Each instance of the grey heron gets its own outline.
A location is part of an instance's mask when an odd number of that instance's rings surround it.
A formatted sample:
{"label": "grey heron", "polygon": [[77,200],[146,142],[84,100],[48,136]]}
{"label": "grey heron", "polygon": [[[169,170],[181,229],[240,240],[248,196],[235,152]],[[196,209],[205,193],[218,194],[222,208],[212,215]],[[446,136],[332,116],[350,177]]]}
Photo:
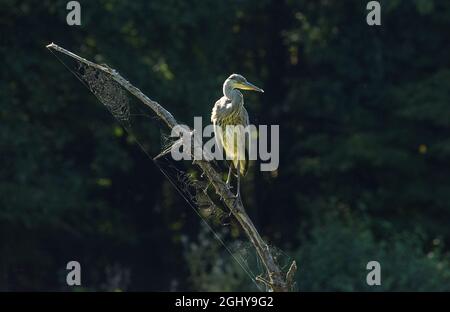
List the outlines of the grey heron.
{"label": "grey heron", "polygon": [[244,106],[244,101],[243,96],[239,89],[244,90],[248,90],[260,92],[264,92],[262,89],[248,82],[246,78],[238,74],[231,74],[225,81],[223,85],[223,92],[224,96],[219,99],[215,104],[212,111],[211,118],[214,128],[215,137],[219,146],[223,147],[227,157],[231,162],[226,183],[229,187],[233,166],[236,172],[237,182],[237,187],[236,198],[240,198],[240,177],[246,174],[248,167],[248,140],[245,129],[249,124],[249,118],[248,113]]}

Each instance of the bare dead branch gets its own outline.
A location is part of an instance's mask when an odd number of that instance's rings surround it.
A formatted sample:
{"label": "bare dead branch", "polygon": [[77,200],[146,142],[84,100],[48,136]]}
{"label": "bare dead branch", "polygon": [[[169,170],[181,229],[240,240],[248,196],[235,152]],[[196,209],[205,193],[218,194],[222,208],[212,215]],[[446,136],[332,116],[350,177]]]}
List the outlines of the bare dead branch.
{"label": "bare dead branch", "polygon": [[[285,292],[291,290],[295,273],[297,268],[295,262],[292,263],[286,277],[276,262],[268,246],[261,237],[245,210],[241,201],[236,199],[234,195],[224,182],[220,173],[218,173],[210,163],[204,160],[195,161],[215,191],[223,200],[226,206],[238,221],[245,232],[248,238],[255,248],[260,259],[263,264],[268,276],[268,280],[260,278],[258,280],[265,283],[270,291],[277,291]],[[178,125],[176,120],[173,115],[158,103],[152,100],[119,74],[116,70],[104,65],[100,65],[85,59],[53,43],[46,46],[46,47],[66,55],[82,63],[97,69],[108,74],[118,83],[155,112],[156,115],[163,120],[170,129]]]}

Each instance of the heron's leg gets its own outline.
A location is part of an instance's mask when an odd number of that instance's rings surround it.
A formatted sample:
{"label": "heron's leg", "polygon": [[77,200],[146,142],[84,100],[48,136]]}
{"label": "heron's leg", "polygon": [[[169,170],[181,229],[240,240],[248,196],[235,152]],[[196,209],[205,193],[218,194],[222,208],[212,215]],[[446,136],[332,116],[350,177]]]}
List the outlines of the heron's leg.
{"label": "heron's leg", "polygon": [[[235,196],[234,197],[233,206],[233,210],[235,211],[239,211],[238,207],[238,203],[241,201],[240,190],[240,165],[238,161],[237,172],[237,191]],[[231,214],[233,212],[230,212],[230,216]]]}
{"label": "heron's leg", "polygon": [[234,194],[233,203],[232,211],[230,211],[229,215],[230,217],[233,212],[237,212],[239,211],[238,206],[238,204],[241,200],[240,193],[240,177],[239,166],[238,164],[237,182],[237,191],[235,195]]}
{"label": "heron's leg", "polygon": [[232,170],[232,166],[230,163],[228,175],[226,182],[227,187],[230,187],[231,178]]}
{"label": "heron's leg", "polygon": [[240,162],[238,162],[237,171],[237,189],[236,198],[239,198],[240,200]]}
{"label": "heron's leg", "polygon": [[[236,173],[237,181],[237,191],[235,195],[234,194],[233,207],[232,209],[235,211],[238,211],[237,206],[238,206],[238,202],[241,201],[240,194],[240,162],[238,162],[237,169],[237,175]],[[229,215],[230,217],[233,212],[234,211],[230,211]],[[231,174],[231,171],[230,172]]]}

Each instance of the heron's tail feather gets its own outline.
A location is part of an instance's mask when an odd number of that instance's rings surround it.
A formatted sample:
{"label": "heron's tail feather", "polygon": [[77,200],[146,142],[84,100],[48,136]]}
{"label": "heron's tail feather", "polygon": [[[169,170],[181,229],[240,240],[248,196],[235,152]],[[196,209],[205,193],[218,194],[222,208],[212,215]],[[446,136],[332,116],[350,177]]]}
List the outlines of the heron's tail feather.
{"label": "heron's tail feather", "polygon": [[249,161],[247,159],[239,161],[241,162],[240,167],[240,172],[241,176],[245,176],[247,173],[249,165]]}
{"label": "heron's tail feather", "polygon": [[[248,170],[249,164],[248,158],[247,158],[239,160],[240,159],[234,159],[233,161],[233,165],[236,169],[239,168],[240,173],[241,176],[245,176],[246,175]],[[238,166],[239,163],[239,167]]]}

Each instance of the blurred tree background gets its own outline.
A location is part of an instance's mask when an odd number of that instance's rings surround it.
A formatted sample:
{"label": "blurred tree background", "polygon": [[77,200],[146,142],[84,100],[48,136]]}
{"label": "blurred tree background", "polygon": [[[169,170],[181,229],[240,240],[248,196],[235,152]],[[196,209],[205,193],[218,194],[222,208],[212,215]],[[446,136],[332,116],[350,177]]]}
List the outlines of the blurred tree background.
{"label": "blurred tree background", "polygon": [[[179,121],[192,125],[193,116],[202,116],[208,121],[213,104],[221,95],[221,84],[230,73],[239,72],[266,91],[263,96],[246,95],[246,104],[253,124],[280,124],[280,166],[277,172],[260,172],[255,165],[243,185],[243,196],[249,213],[266,239],[298,261],[297,288],[302,291],[450,290],[449,240],[450,200],[450,2],[446,0],[382,0],[382,27],[369,27],[366,23],[366,1],[246,0],[218,1],[121,1],[115,0],[81,1],[82,27],[66,25],[66,1],[32,1],[2,0],[0,16],[1,36],[0,141],[0,290],[65,290],[66,262],[76,260],[82,264],[82,290],[250,290],[251,281],[213,238],[202,230],[201,222],[155,166],[129,138],[94,96],[44,48],[52,41],[87,58],[106,63],[117,69],[142,91],[168,108]],[[382,287],[366,286],[366,264],[373,259],[382,264]],[[155,156],[160,150],[160,133],[156,132],[151,150]]]}

